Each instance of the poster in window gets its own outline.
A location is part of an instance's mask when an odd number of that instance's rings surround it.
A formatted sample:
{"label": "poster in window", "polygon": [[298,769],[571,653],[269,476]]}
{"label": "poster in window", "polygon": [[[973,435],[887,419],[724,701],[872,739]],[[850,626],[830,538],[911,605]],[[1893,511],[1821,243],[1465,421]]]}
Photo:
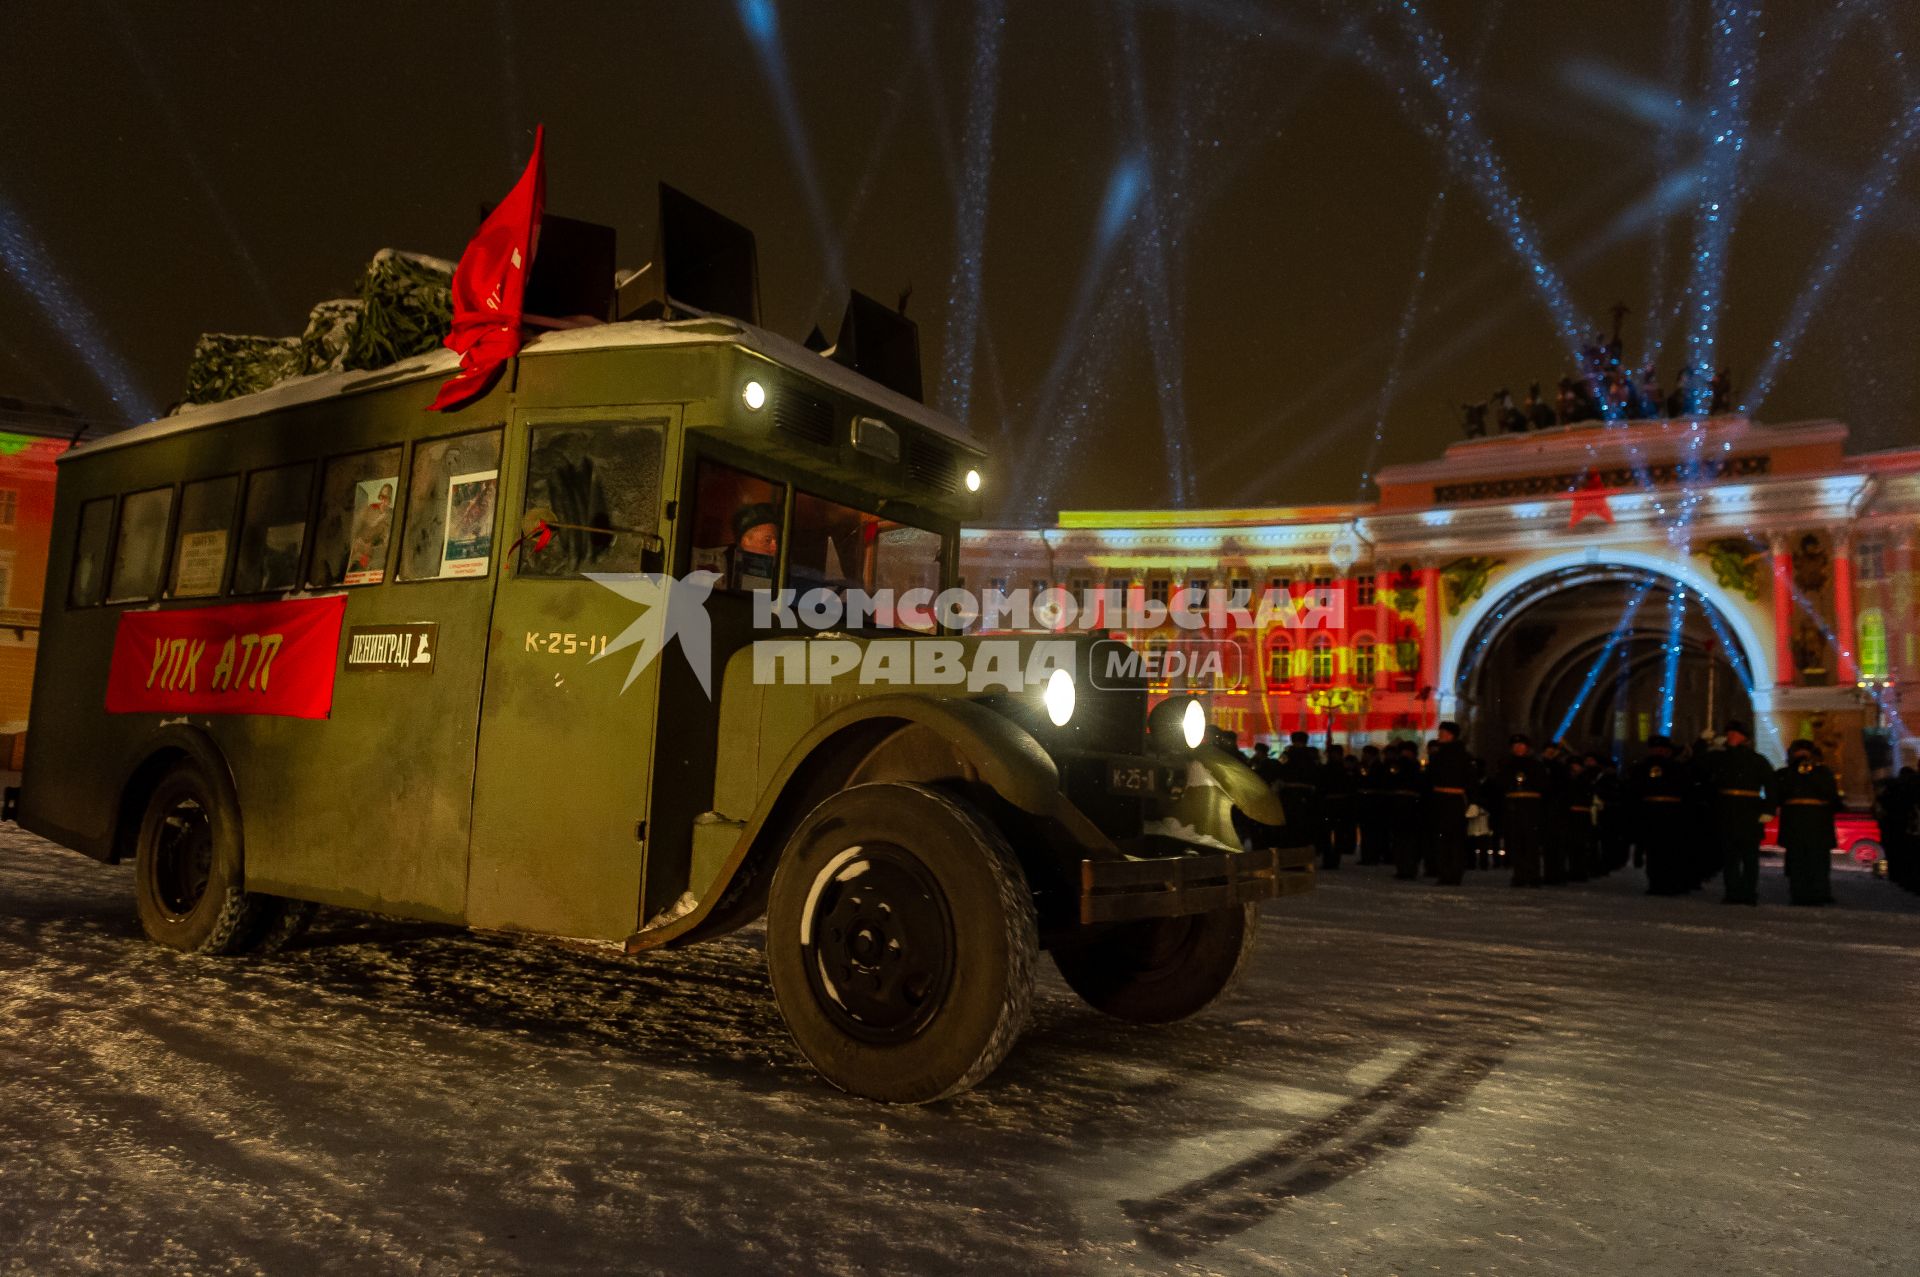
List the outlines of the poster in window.
{"label": "poster in window", "polygon": [[452,476],[448,490],[441,577],[485,576],[489,566],[498,470],[487,470]]}
{"label": "poster in window", "polygon": [[279,590],[291,588],[298,582],[300,556],[306,527],[303,522],[267,526],[262,533],[259,590]]}
{"label": "poster in window", "polygon": [[345,585],[376,584],[383,580],[398,481],[398,475],[362,481],[356,484],[347,567],[342,580]]}
{"label": "poster in window", "polygon": [[226,559],[228,533],[224,528],[183,534],[181,538],[176,567],[176,587],[174,592],[177,597],[204,597],[219,593]]}

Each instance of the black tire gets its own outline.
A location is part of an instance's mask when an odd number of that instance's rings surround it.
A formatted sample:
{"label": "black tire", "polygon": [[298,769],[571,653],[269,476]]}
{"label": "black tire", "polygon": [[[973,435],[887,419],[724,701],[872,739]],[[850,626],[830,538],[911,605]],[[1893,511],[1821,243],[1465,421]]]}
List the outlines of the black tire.
{"label": "black tire", "polygon": [[1253,949],[1258,913],[1250,903],[1188,916],[1117,924],[1086,941],[1053,949],[1054,963],[1069,986],[1090,1005],[1110,1015],[1135,1023],[1168,1023],[1190,1017],[1226,993],[1242,973]]}
{"label": "black tire", "polygon": [[136,908],[144,931],[151,940],[190,953],[219,954],[240,952],[259,942],[263,899],[243,890],[241,831],[237,806],[197,763],[189,760],[176,763],[149,792],[136,835]]}
{"label": "black tire", "polygon": [[924,1103],[966,1091],[987,1076],[1006,1056],[1030,1014],[1038,944],[1035,910],[1022,870],[1001,834],[977,810],[949,795],[918,783],[883,783],[851,787],[825,800],[802,823],[785,848],[770,889],[766,943],[769,975],[781,1013],[797,1046],[822,1076],[844,1091],[885,1102]]}

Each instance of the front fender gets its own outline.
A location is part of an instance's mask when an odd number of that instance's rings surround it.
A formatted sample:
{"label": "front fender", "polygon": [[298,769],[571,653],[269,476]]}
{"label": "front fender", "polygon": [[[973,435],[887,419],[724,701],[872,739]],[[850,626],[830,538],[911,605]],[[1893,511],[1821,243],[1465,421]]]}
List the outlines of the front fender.
{"label": "front fender", "polygon": [[1086,856],[1117,856],[1117,848],[1061,792],[1058,766],[1030,732],[990,708],[968,700],[892,694],[862,699],[834,711],[809,730],[787,753],[762,790],[754,813],[745,823],[731,850],[693,910],[663,925],[640,931],[626,941],[629,953],[708,938],[744,925],[763,910],[771,865],[791,831],[811,808],[844,786],[849,775],[880,742],[904,727],[919,725],[934,731],[952,748],[962,773],[956,779],[984,787],[1018,810],[1056,823]]}
{"label": "front fender", "polygon": [[1287,823],[1283,806],[1277,797],[1244,760],[1214,745],[1204,743],[1194,751],[1194,761],[1199,764],[1232,805],[1253,820],[1265,825],[1280,826]]}

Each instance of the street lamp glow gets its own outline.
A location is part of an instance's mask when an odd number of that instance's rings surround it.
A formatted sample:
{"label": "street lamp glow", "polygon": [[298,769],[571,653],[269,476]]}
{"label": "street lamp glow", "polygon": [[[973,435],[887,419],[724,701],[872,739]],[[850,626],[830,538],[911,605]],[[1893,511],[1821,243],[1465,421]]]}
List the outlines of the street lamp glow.
{"label": "street lamp glow", "polygon": [[969,469],[966,473],[964,478],[965,486],[969,492],[976,493],[980,491],[982,484],[982,477],[978,469]]}
{"label": "street lamp glow", "polygon": [[1206,738],[1207,716],[1199,700],[1195,699],[1189,701],[1182,717],[1182,729],[1185,742],[1189,748],[1198,748]]}
{"label": "street lamp glow", "polygon": [[1049,677],[1043,696],[1043,700],[1051,723],[1057,727],[1064,727],[1071,719],[1074,711],[1076,695],[1074,681],[1070,672],[1063,668],[1056,668]]}
{"label": "street lamp glow", "polygon": [[752,411],[758,411],[765,405],[767,397],[766,388],[756,380],[749,380],[744,386],[742,392],[742,399],[748,409]]}

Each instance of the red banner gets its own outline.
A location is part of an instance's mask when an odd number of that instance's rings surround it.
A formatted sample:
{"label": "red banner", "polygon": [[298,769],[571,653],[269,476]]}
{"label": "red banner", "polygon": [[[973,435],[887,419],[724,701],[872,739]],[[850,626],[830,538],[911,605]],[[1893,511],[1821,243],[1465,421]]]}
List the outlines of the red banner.
{"label": "red banner", "polygon": [[165,611],[125,612],[119,617],[106,696],[106,710],[111,713],[256,714],[325,719],[330,713],[345,595],[322,598]]}

